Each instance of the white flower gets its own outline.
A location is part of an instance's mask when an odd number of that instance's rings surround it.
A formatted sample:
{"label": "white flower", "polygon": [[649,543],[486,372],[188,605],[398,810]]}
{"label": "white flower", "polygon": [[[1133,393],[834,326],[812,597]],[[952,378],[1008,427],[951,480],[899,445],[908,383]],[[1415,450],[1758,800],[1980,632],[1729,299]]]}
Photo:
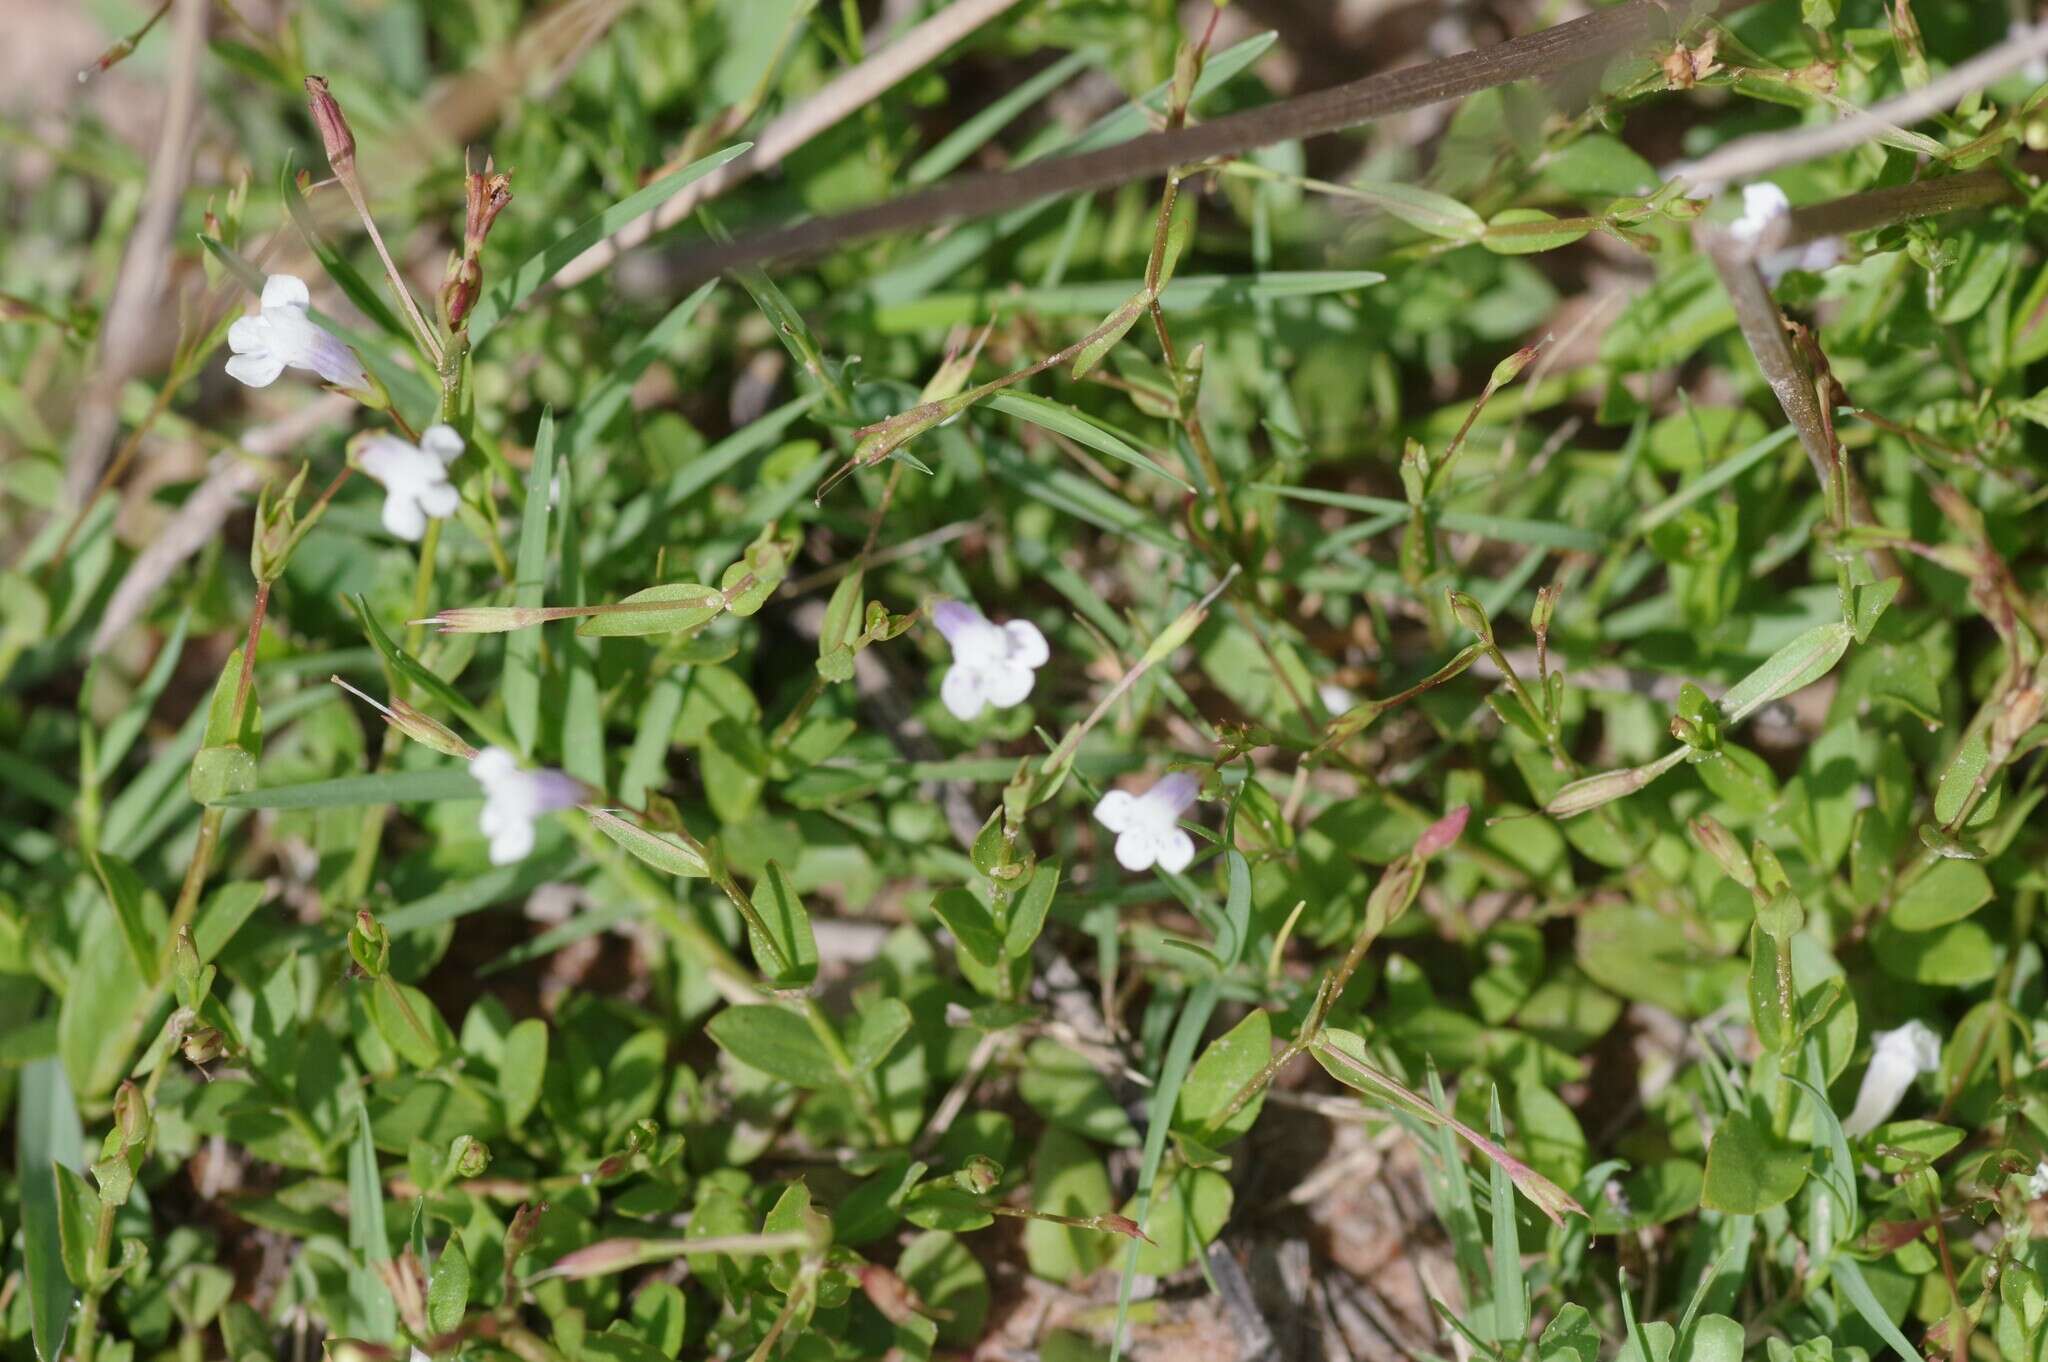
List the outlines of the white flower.
{"label": "white flower", "polygon": [[487,747],[470,760],[470,773],[484,789],[485,803],[479,818],[479,829],[489,840],[491,862],[497,865],[513,864],[531,852],[535,841],[535,821],[544,813],[571,807],[582,801],[582,789],[576,781],[562,772],[547,769],[523,771],[512,754],[497,747]]}
{"label": "white flower", "polygon": [[[2037,55],[2026,62],[2019,70],[2022,77],[2035,85],[2048,84],[2048,59]],[[2020,43],[2036,36],[2038,31],[2022,19],[2014,18],[2009,25],[2006,39],[2010,43]]]}
{"label": "white flower", "polygon": [[1925,1024],[1915,1019],[1896,1029],[1874,1033],[1874,1052],[1861,1084],[1854,1109],[1843,1123],[1844,1134],[1852,1138],[1863,1135],[1887,1121],[1916,1077],[1940,1067],[1941,1039]]}
{"label": "white flower", "polygon": [[2027,1193],[2030,1199],[2039,1200],[2048,1197],[2048,1161],[2038,1163],[2026,1184]]}
{"label": "white flower", "polygon": [[1195,853],[1194,841],[1178,824],[1181,814],[1195,801],[1201,781],[1189,772],[1173,772],[1159,780],[1141,797],[1119,789],[1108,792],[1096,805],[1093,816],[1105,827],[1119,834],[1114,848],[1118,862],[1127,870],[1140,871],[1156,866],[1177,874],[1189,865]]}
{"label": "white flower", "polygon": [[932,606],[931,619],[950,644],[954,662],[941,682],[941,697],[948,710],[961,720],[971,720],[980,714],[985,704],[1004,709],[1022,703],[1033,689],[1034,671],[1049,659],[1049,647],[1041,631],[1028,621],[1014,620],[999,626],[965,603],[945,599]]}
{"label": "white flower", "polygon": [[[1758,268],[1772,287],[1787,273],[1793,270],[1823,272],[1841,261],[1845,248],[1841,237],[1829,236],[1799,245],[1767,252],[1758,259]],[[1745,186],[1743,190],[1744,212],[1728,229],[1730,236],[1739,241],[1754,242],[1762,239],[1775,220],[1790,213],[1792,205],[1783,190],[1773,182],[1763,181]]]}
{"label": "white flower", "polygon": [[384,486],[387,492],[381,523],[391,534],[411,542],[421,539],[428,518],[445,519],[454,514],[460,498],[447,476],[447,466],[463,453],[464,441],[448,424],[434,424],[425,430],[418,446],[390,434],[377,434],[362,442],[357,461],[364,472]]}
{"label": "white flower", "polygon": [[228,342],[234,354],[225,365],[230,376],[251,387],[264,387],[274,382],[287,366],[309,370],[339,389],[367,389],[369,378],[354,353],[346,345],[308,318],[310,299],[306,284],[294,275],[269,275],[262,291],[259,314],[238,319],[229,327]]}

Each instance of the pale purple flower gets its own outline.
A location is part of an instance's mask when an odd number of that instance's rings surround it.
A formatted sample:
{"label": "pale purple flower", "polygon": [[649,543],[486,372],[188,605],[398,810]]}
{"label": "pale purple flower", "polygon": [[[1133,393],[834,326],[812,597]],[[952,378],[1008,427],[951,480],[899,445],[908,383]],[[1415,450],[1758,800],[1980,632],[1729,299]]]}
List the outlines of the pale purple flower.
{"label": "pale purple flower", "polygon": [[531,852],[535,842],[535,821],[543,814],[575,806],[582,801],[583,791],[578,782],[564,773],[550,769],[522,770],[513,754],[500,748],[488,746],[470,760],[470,772],[485,791],[485,803],[479,818],[479,829],[489,841],[491,863],[501,866],[518,862]]}
{"label": "pale purple flower", "polygon": [[1004,709],[1022,703],[1033,689],[1035,671],[1049,659],[1049,647],[1041,631],[1028,621],[1014,620],[998,626],[968,604],[944,599],[932,606],[931,619],[951,647],[954,662],[941,682],[941,697],[948,710],[961,720],[972,720],[987,706]]}
{"label": "pale purple flower", "polygon": [[309,318],[310,297],[306,284],[296,276],[280,274],[267,277],[261,296],[259,313],[236,320],[229,328],[228,342],[233,354],[226,364],[228,375],[251,387],[267,387],[288,367],[310,370],[338,389],[366,389],[370,382],[354,351]]}
{"label": "pale purple flower", "polygon": [[446,519],[456,511],[460,497],[447,476],[447,468],[464,450],[463,438],[450,426],[436,423],[424,430],[418,447],[395,435],[380,433],[363,441],[356,459],[361,469],[387,489],[381,522],[390,533],[404,540],[419,541],[429,518]]}
{"label": "pale purple flower", "polygon": [[1873,1034],[1873,1055],[1861,1083],[1854,1109],[1842,1123],[1845,1134],[1852,1138],[1865,1134],[1888,1120],[1917,1075],[1939,1069],[1942,1042],[1936,1032],[1916,1019],[1898,1028]]}
{"label": "pale purple flower", "polygon": [[1126,870],[1143,871],[1156,865],[1174,874],[1186,869],[1192,860],[1196,849],[1192,837],[1178,825],[1180,817],[1194,802],[1200,790],[1200,778],[1188,772],[1172,772],[1161,779],[1142,795],[1112,789],[1095,805],[1094,816],[1104,827],[1118,834],[1115,846],[1117,860]]}

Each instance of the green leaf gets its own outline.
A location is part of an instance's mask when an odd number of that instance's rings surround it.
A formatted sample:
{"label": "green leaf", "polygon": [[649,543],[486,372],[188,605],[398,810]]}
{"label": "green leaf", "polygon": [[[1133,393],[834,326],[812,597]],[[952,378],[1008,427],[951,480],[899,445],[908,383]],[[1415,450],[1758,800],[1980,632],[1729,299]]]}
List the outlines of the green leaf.
{"label": "green leaf", "polygon": [[1196,492],[1194,487],[1077,410],[1021,391],[1009,390],[995,394],[984,401],[987,408],[1036,424],[1115,459],[1147,471],[1190,494]]}
{"label": "green leaf", "polygon": [[893,998],[863,998],[857,1005],[856,1016],[846,1035],[846,1047],[856,1073],[868,1073],[880,1067],[908,1032],[914,1020],[909,1009],[901,1000]]}
{"label": "green leaf", "polygon": [[379,773],[292,785],[254,788],[219,799],[217,803],[230,808],[300,809],[334,808],[482,799],[483,791],[465,768],[449,768]]}
{"label": "green leaf", "polygon": [[1004,955],[1013,960],[1025,959],[1041,933],[1059,884],[1062,868],[1058,860],[1040,861],[1029,881],[1013,900],[1003,946]]}
{"label": "green leaf", "polygon": [[990,1301],[990,1291],[985,1272],[978,1259],[951,1233],[930,1230],[910,1242],[898,1260],[897,1272],[939,1320],[939,1337],[963,1348],[981,1339]]}
{"label": "green leaf", "polygon": [[356,1133],[348,1151],[348,1240],[352,1261],[348,1272],[350,1308],[347,1325],[350,1335],[376,1341],[389,1340],[397,1328],[396,1304],[372,1265],[390,1261],[391,1251],[385,1216],[385,1201],[376,1145],[367,1106],[356,1105]]}
{"label": "green leaf", "polygon": [[606,810],[591,810],[586,813],[591,826],[637,858],[670,874],[687,877],[707,877],[709,868],[700,852],[671,835],[647,829],[619,815]]}
{"label": "green leaf", "polygon": [[1419,230],[1437,237],[1458,241],[1480,240],[1486,229],[1486,223],[1474,210],[1458,200],[1405,183],[1361,180],[1350,186],[1352,192]]}
{"label": "green leaf", "polygon": [[837,1086],[842,1080],[807,1022],[783,1007],[765,1004],[731,1006],[713,1017],[706,1027],[707,1034],[729,1055],[755,1069],[798,1087],[815,1088]]}
{"label": "green leaf", "polygon": [[[1057,1126],[1048,1126],[1041,1136],[1032,1159],[1032,1208],[1068,1217],[1087,1218],[1114,1210],[1114,1193],[1104,1164],[1085,1140]],[[1097,1270],[1108,1258],[1116,1241],[1110,1234],[1033,1220],[1024,1225],[1024,1246],[1030,1270],[1038,1276],[1067,1286]]]}
{"label": "green leaf", "polygon": [[700,628],[726,610],[723,593],[718,589],[695,583],[671,583],[643,589],[581,621],[576,632],[582,637],[632,637],[683,632]]}
{"label": "green leaf", "polygon": [[1557,224],[1555,216],[1540,209],[1516,208],[1502,211],[1487,222],[1482,244],[1488,251],[1505,255],[1532,254],[1561,248],[1583,238],[1589,229],[1581,224],[1556,225],[1546,229],[1543,224]]}
{"label": "green leaf", "polygon": [[471,312],[467,328],[472,350],[476,349],[504,316],[583,252],[659,206],[692,183],[748,151],[753,143],[740,143],[708,155],[614,203],[530,257],[481,298]]}
{"label": "green leaf", "polygon": [[1934,800],[1935,819],[1944,826],[1951,824],[1961,814],[1965,801],[1972,793],[1988,762],[1989,756],[1986,735],[1981,731],[1970,734],[1960,746],[1943,771]]}
{"label": "green leaf", "polygon": [[942,891],[933,898],[932,908],[965,954],[984,967],[993,967],[1003,959],[1004,944],[987,909],[975,895],[967,889],[955,887]]}
{"label": "green leaf", "polygon": [[1849,626],[1838,620],[1811,628],[1774,653],[1768,660],[1729,689],[1719,702],[1727,723],[1736,724],[1763,705],[1792,694],[1826,675],[1846,651],[1853,634]]}
{"label": "green leaf", "polygon": [[1032,1042],[1025,1055],[1025,1065],[1018,1079],[1020,1097],[1052,1124],[1103,1143],[1133,1148],[1139,1144],[1138,1132],[1102,1077],[1080,1053],[1043,1037]]}
{"label": "green leaf", "polygon": [[1254,1095],[1217,1130],[1210,1133],[1209,1126],[1241,1089],[1272,1059],[1272,1031],[1270,1017],[1264,1010],[1255,1010],[1222,1036],[1211,1042],[1188,1072],[1181,1089],[1175,1126],[1215,1146],[1248,1132],[1263,1104],[1263,1092]]}
{"label": "green leaf", "polygon": [[528,1018],[515,1025],[505,1036],[503,1055],[498,1066],[497,1085],[507,1125],[515,1129],[522,1126],[538,1105],[543,1089],[550,1043],[547,1023],[539,1018]]}
{"label": "green leaf", "polygon": [[459,1327],[467,1310],[471,1286],[470,1264],[460,1236],[451,1235],[440,1255],[434,1262],[430,1278],[427,1299],[427,1316],[430,1327],[437,1333],[451,1333]]}
{"label": "green leaf", "polygon": [[1837,1255],[1832,1261],[1833,1275],[1843,1294],[1866,1324],[1896,1352],[1904,1362],[1920,1362],[1921,1354],[1903,1334],[1881,1305],[1856,1261],[1843,1255]]}
{"label": "green leaf", "polygon": [[53,1058],[33,1061],[22,1069],[16,1115],[16,1151],[26,1295],[35,1353],[42,1362],[56,1362],[63,1355],[75,1294],[64,1269],[59,1218],[60,1185],[56,1168],[80,1169],[84,1156],[82,1127],[63,1065]]}
{"label": "green leaf", "polygon": [[1905,932],[1925,932],[1968,917],[1993,899],[1994,890],[1988,875],[1977,862],[1946,859],[1937,861],[1930,869],[1897,895],[1887,919],[1893,927]]}
{"label": "green leaf", "polygon": [[1744,1111],[1730,1111],[1715,1131],[1708,1153],[1700,1204],[1705,1208],[1732,1214],[1755,1215],[1782,1204],[1798,1192],[1808,1175],[1807,1151],[1776,1141],[1764,1127]]}
{"label": "green leaf", "polygon": [[[556,428],[551,406],[542,412],[527,483],[515,564],[516,575],[512,604],[518,607],[539,607],[544,598],[547,583],[550,505],[554,475]],[[515,631],[506,641],[501,685],[506,725],[520,754],[531,757],[540,728],[542,691],[541,629]]]}
{"label": "green leaf", "polygon": [[771,987],[782,989],[806,988],[816,978],[819,958],[809,913],[778,862],[769,860],[752,901],[768,933],[765,941],[751,923],[747,924],[753,957]]}

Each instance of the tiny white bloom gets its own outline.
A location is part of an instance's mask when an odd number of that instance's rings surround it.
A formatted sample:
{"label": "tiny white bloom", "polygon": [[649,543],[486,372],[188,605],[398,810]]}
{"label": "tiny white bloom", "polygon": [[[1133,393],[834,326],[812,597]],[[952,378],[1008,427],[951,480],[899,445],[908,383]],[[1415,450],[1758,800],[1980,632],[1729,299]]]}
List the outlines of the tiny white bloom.
{"label": "tiny white bloom", "polygon": [[1023,703],[1033,689],[1035,671],[1049,659],[1049,646],[1041,631],[1028,621],[1014,620],[998,626],[970,605],[946,599],[933,605],[930,617],[952,648],[953,662],[941,683],[941,697],[948,710],[961,720],[972,720],[988,705],[1000,709]]}
{"label": "tiny white bloom", "polygon": [[1915,1019],[1898,1028],[1873,1034],[1874,1052],[1860,1087],[1855,1107],[1842,1124],[1845,1134],[1853,1138],[1867,1133],[1889,1119],[1917,1075],[1936,1070],[1940,1065],[1941,1043],[1939,1036],[1923,1023]]}
{"label": "tiny white bloom", "polygon": [[1191,836],[1178,826],[1180,816],[1195,801],[1201,785],[1198,776],[1178,771],[1164,776],[1141,796],[1117,789],[1105,794],[1095,807],[1094,818],[1117,836],[1115,847],[1116,858],[1126,870],[1143,871],[1155,865],[1175,874],[1185,869],[1192,860],[1196,849]]}
{"label": "tiny white bloom", "polygon": [[446,424],[435,424],[424,430],[418,447],[397,436],[380,433],[362,441],[357,461],[364,472],[384,486],[387,493],[381,523],[391,534],[411,542],[421,539],[428,518],[445,519],[455,514],[460,498],[447,476],[447,467],[462,453],[465,445],[459,434]]}
{"label": "tiny white bloom", "polygon": [[479,818],[479,829],[489,840],[491,863],[498,865],[513,864],[530,853],[535,843],[535,821],[543,814],[574,806],[582,800],[580,784],[562,772],[546,769],[528,771],[520,769],[514,756],[502,748],[487,747],[470,760],[470,773],[484,789],[485,803]]}
{"label": "tiny white bloom", "polygon": [[[2037,56],[2028,60],[2019,70],[2023,78],[2036,85],[2048,84],[2048,58]],[[2022,19],[2014,18],[2008,26],[2007,41],[2011,43],[2023,42],[2035,36],[2038,31]]]}
{"label": "tiny white bloom", "polygon": [[[1772,287],[1787,273],[1793,270],[1823,272],[1841,261],[1845,250],[1842,238],[1831,236],[1769,252],[1758,258],[1758,268]],[[1792,205],[1783,190],[1773,182],[1763,181],[1745,186],[1743,190],[1744,212],[1728,229],[1729,235],[1738,240],[1752,242],[1759,240],[1775,220],[1790,213]]]}
{"label": "tiny white bloom", "polygon": [[250,387],[264,387],[274,382],[286,367],[312,370],[328,383],[343,389],[361,389],[369,386],[367,375],[352,350],[309,318],[310,297],[305,282],[294,275],[269,275],[262,291],[259,314],[236,319],[228,331],[228,342],[233,354],[226,364],[228,374]]}
{"label": "tiny white bloom", "polygon": [[2026,1184],[2028,1198],[2036,1200],[2048,1197],[2048,1161],[2038,1163]]}

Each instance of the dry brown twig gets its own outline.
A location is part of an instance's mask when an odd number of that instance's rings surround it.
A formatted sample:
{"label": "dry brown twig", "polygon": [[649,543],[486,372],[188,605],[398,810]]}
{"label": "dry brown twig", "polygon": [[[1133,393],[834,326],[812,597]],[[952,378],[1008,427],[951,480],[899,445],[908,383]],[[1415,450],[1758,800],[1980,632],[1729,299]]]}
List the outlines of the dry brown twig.
{"label": "dry brown twig", "polygon": [[177,0],[168,70],[170,77],[159,138],[151,163],[142,210],[127,245],[99,335],[98,359],[77,409],[77,423],[67,452],[66,501],[77,506],[91,493],[119,425],[118,402],[120,391],[136,364],[163,292],[173,231],[191,163],[199,75],[209,0]]}
{"label": "dry brown twig", "polygon": [[626,251],[646,241],[657,232],[684,221],[697,206],[749,178],[780,164],[787,156],[936,59],[941,53],[1014,5],[1019,0],[955,0],[903,36],[832,79],[801,104],[767,123],[750,150],[567,263],[547,285],[547,291],[569,288],[603,270]]}

